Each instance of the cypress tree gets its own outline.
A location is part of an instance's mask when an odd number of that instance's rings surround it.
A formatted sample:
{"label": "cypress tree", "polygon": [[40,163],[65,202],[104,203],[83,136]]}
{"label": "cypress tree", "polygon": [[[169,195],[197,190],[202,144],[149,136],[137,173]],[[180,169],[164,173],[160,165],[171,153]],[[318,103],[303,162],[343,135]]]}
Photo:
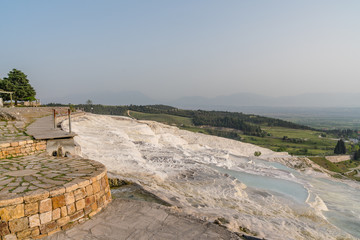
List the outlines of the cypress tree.
{"label": "cypress tree", "polygon": [[337,143],[335,147],[334,152],[336,154],[344,154],[346,153],[346,149],[344,141],[341,138]]}

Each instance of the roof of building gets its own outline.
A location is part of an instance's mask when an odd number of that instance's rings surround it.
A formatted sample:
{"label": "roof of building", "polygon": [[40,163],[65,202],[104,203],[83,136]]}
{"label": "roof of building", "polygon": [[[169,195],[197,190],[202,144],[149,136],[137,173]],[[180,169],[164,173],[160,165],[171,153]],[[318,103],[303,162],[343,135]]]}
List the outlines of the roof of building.
{"label": "roof of building", "polygon": [[15,92],[13,92],[5,91],[1,89],[0,88],[0,93],[4,93],[11,94]]}

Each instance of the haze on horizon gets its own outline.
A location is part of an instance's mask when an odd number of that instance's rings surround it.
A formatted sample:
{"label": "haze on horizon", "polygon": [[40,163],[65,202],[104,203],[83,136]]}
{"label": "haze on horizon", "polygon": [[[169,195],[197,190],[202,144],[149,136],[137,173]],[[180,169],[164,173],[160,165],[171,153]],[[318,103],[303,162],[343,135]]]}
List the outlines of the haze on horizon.
{"label": "haze on horizon", "polygon": [[355,0],[343,1],[326,0],[312,1],[234,1],[167,1],[163,0],[145,1],[24,1],[2,1],[0,19],[0,78],[4,78],[12,68],[17,68],[26,74],[37,91],[37,97],[48,102],[71,95],[90,95],[99,92],[111,92],[136,91],[158,100],[171,100],[187,96],[213,97],[246,92],[274,97],[291,96],[307,93],[359,93],[360,85],[360,2]]}

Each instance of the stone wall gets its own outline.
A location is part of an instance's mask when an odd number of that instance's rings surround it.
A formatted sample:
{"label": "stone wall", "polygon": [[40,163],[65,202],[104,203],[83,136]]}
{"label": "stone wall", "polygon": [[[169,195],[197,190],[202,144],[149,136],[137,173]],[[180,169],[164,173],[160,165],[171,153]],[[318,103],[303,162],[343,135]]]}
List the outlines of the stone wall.
{"label": "stone wall", "polygon": [[42,140],[23,140],[25,141],[20,141],[8,143],[0,143],[0,159],[3,159],[13,157],[32,155],[32,154],[46,150],[46,141]]}
{"label": "stone wall", "polygon": [[17,239],[27,239],[31,238],[36,239],[44,237],[62,230],[68,229],[75,225],[84,221],[97,213],[111,201],[111,194],[106,170],[95,172],[88,180],[78,179],[66,184],[62,187],[50,191],[44,190],[37,190],[21,197],[0,200],[0,236],[2,240]]}

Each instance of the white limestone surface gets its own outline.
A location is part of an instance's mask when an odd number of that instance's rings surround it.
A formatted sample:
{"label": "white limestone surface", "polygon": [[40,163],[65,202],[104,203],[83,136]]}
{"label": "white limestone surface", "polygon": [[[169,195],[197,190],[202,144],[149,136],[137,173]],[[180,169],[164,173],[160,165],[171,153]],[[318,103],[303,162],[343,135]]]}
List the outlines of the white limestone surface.
{"label": "white limestone surface", "polygon": [[[303,175],[289,170],[284,166],[277,163],[271,163],[263,159],[277,159],[281,162],[293,160],[285,153],[276,153],[271,150],[233,140],[186,131],[155,122],[147,121],[137,121],[129,118],[87,114],[83,117],[75,119],[72,124],[72,130],[78,134],[75,139],[81,146],[84,157],[98,161],[106,165],[109,172],[116,174],[121,178],[137,182],[160,197],[181,209],[185,212],[209,221],[222,217],[229,221],[228,227],[235,231],[246,229],[259,237],[264,237],[268,239],[338,239],[342,237],[354,238],[328,221],[323,213],[327,210],[321,198],[313,191],[309,191],[312,186]],[[254,151],[260,151],[262,159],[254,157]],[[62,126],[67,129],[67,121]],[[249,181],[245,186],[244,181]],[[312,174],[311,170],[306,174]]]}

